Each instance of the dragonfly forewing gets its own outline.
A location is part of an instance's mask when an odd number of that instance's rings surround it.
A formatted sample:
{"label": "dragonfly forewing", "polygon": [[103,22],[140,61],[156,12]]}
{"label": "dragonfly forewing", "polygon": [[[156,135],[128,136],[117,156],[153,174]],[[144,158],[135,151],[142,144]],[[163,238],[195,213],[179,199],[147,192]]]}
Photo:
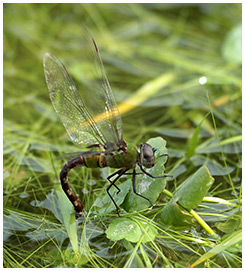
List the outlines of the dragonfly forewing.
{"label": "dragonfly forewing", "polygon": [[121,117],[114,97],[107,78],[99,51],[98,47],[88,29],[84,32],[84,54],[89,61],[93,58],[94,68],[89,70],[86,74],[87,77],[86,84],[79,93],[70,75],[65,67],[54,55],[47,53],[44,58],[44,66],[45,76],[51,100],[56,111],[63,123],[67,131],[73,142],[79,145],[86,146],[95,144],[99,144],[111,149],[115,148],[123,141],[122,122]]}

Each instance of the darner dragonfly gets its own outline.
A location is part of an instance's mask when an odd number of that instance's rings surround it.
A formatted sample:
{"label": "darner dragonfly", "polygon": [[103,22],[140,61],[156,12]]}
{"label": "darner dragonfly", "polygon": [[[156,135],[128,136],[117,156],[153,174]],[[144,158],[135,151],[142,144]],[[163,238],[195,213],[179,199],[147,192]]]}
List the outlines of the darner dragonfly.
{"label": "darner dragonfly", "polygon": [[[136,165],[138,165],[142,172],[153,178],[161,178],[169,175],[153,176],[146,171],[143,167],[150,168],[155,165],[159,157],[167,154],[160,155],[157,150],[153,148],[147,143],[141,143],[139,152],[134,144],[128,143],[123,139],[122,120],[114,97],[106,75],[98,47],[89,30],[86,28],[86,41],[90,51],[89,54],[93,56],[95,66],[93,72],[93,78],[90,80],[90,84],[79,93],[70,75],[64,65],[52,54],[46,53],[44,57],[44,69],[45,77],[52,103],[55,109],[67,131],[72,141],[76,144],[87,147],[88,151],[79,153],[78,157],[75,158],[66,163],[60,173],[60,180],[64,191],[69,199],[72,203],[78,215],[83,215],[83,205],[69,185],[67,176],[70,170],[78,165],[82,165],[89,168],[98,168],[109,167],[119,169],[107,178],[110,184],[107,188],[107,193],[116,207],[119,216],[118,206],[109,191],[113,184],[120,193],[120,190],[115,183],[123,174],[132,174],[133,193],[147,200],[153,205],[151,201],[146,197],[137,193],[135,184],[136,174]],[[133,173],[126,173],[131,169]]]}

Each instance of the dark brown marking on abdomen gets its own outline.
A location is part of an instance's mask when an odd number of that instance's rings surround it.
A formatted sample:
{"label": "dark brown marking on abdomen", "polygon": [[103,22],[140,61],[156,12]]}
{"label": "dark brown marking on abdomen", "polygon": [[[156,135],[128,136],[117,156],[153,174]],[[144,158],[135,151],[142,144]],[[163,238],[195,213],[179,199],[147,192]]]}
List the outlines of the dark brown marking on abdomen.
{"label": "dark brown marking on abdomen", "polygon": [[87,166],[86,165],[84,157],[80,156],[66,163],[60,173],[60,177],[61,183],[63,190],[66,194],[69,199],[73,205],[76,211],[79,215],[83,215],[83,206],[79,199],[77,197],[73,190],[71,189],[69,185],[67,176],[70,170],[80,164]]}

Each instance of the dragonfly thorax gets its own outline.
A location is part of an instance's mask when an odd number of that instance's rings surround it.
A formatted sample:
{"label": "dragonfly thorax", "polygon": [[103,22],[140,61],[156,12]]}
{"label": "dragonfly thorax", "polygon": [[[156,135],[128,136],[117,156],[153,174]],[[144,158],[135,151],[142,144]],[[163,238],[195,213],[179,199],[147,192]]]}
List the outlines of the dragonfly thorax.
{"label": "dragonfly thorax", "polygon": [[153,167],[155,165],[156,159],[155,155],[156,149],[152,148],[149,144],[145,143],[142,143],[140,146],[139,160],[139,164],[145,166],[143,167],[149,168]]}

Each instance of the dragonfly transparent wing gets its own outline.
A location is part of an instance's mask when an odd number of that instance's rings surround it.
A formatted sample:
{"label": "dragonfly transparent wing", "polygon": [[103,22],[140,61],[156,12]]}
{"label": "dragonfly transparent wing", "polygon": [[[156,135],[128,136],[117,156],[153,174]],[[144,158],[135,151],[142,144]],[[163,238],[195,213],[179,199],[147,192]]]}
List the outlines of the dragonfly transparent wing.
{"label": "dragonfly transparent wing", "polygon": [[50,98],[55,109],[73,142],[77,144],[86,146],[96,144],[100,144],[105,145],[105,139],[94,122],[92,117],[86,108],[81,98],[71,77],[63,64],[52,54],[46,53],[44,57],[44,70],[46,82],[49,90]]}
{"label": "dragonfly transparent wing", "polygon": [[89,111],[95,121],[98,128],[102,132],[105,137],[107,142],[113,143],[117,145],[123,138],[122,125],[121,115],[120,114],[112,91],[108,80],[105,71],[98,47],[89,30],[85,27],[82,41],[83,51],[82,50],[83,55],[81,56],[88,64],[93,62],[93,65],[88,65],[83,68],[85,68],[84,73],[86,72],[86,76],[81,76],[86,86],[80,93],[83,101],[86,107]]}
{"label": "dragonfly transparent wing", "polygon": [[99,51],[98,47],[88,29],[86,29],[84,35],[84,45],[85,50],[83,52],[87,61],[94,64],[86,73],[87,78],[87,82],[82,91],[78,92],[74,84],[72,79],[63,64],[54,56],[50,54],[46,54],[44,60],[44,67],[46,80],[50,95],[51,100],[56,111],[60,117],[65,127],[73,142],[78,144],[89,145],[98,143],[108,147],[115,147],[120,144],[123,138],[121,117],[114,97],[107,78]]}

